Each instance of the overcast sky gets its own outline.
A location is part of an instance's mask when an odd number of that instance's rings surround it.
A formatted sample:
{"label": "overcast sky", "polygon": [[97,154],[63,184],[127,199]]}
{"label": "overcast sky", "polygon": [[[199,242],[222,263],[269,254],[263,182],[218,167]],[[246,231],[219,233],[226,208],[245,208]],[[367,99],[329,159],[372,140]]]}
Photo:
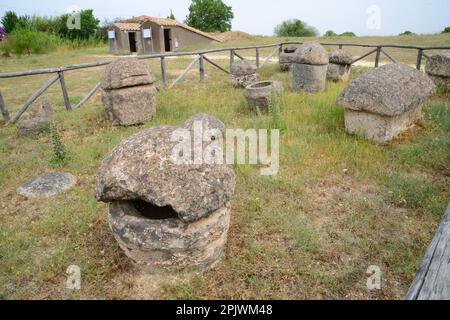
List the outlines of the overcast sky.
{"label": "overcast sky", "polygon": [[[450,0],[280,0],[224,0],[225,3],[232,6],[235,17],[232,23],[233,29],[247,32],[253,34],[272,35],[275,26],[283,20],[297,18],[302,20],[317,28],[322,35],[326,30],[331,29],[338,33],[346,31],[352,31],[359,35],[395,35],[407,30],[417,33],[434,33],[442,31],[446,26],[450,26]],[[70,0],[0,0],[0,17],[8,10],[13,10],[20,14],[58,15],[66,12],[70,6],[75,5],[82,9],[93,8],[95,15],[101,19],[121,17],[126,18],[143,14],[160,17],[167,17],[171,8],[177,19],[181,21],[185,19],[191,0],[110,0],[106,1]]]}

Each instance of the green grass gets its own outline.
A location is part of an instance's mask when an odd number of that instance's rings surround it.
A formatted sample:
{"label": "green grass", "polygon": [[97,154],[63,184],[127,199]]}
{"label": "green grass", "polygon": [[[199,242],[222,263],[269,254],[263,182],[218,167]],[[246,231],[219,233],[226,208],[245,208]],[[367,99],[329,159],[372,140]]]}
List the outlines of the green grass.
{"label": "green grass", "polygon": [[[326,92],[313,94],[291,92],[291,75],[279,72],[276,64],[269,64],[259,71],[263,78],[282,81],[284,89],[282,109],[273,116],[256,116],[248,111],[242,90],[232,88],[228,76],[206,63],[206,82],[199,83],[198,71],[194,70],[174,89],[167,89],[159,82],[157,116],[145,125],[132,127],[113,127],[107,122],[98,93],[82,109],[66,112],[58,84],[49,89],[48,95],[54,105],[54,116],[61,139],[71,157],[59,169],[77,175],[78,181],[73,190],[54,198],[38,200],[26,199],[17,195],[16,188],[27,179],[41,173],[55,170],[49,162],[54,154],[51,135],[47,132],[35,137],[17,137],[14,126],[0,126],[0,189],[0,298],[193,298],[253,298],[310,299],[319,298],[380,299],[387,298],[402,299],[410,284],[449,200],[450,106],[448,95],[435,96],[425,108],[421,126],[383,147],[345,133],[343,112],[334,102],[346,84],[328,82]],[[259,167],[241,165],[236,167],[237,184],[232,203],[232,222],[224,259],[217,268],[205,274],[183,277],[143,280],[120,250],[109,230],[107,219],[107,205],[97,202],[94,197],[95,174],[103,158],[123,139],[143,129],[160,124],[182,124],[189,116],[205,111],[219,118],[230,128],[268,128],[282,125],[279,175],[272,177],[259,176]],[[2,72],[106,59],[106,47],[81,51],[59,52],[49,55],[0,60]],[[11,112],[16,110],[47,77],[27,77],[0,81],[2,93]],[[66,73],[68,89],[74,103],[80,100],[101,77],[102,67]],[[378,264],[383,272],[382,291],[370,292],[365,288],[367,266]],[[79,265],[82,272],[82,290],[75,292],[65,289],[66,269],[71,264]],[[190,62],[189,58],[167,60],[169,82],[174,79]],[[158,62],[147,61],[155,74],[160,78]],[[256,38],[261,42],[275,42],[280,39]],[[355,68],[353,76],[365,70]],[[376,38],[363,41],[385,42]],[[229,63],[221,59],[220,64],[225,67]]]}

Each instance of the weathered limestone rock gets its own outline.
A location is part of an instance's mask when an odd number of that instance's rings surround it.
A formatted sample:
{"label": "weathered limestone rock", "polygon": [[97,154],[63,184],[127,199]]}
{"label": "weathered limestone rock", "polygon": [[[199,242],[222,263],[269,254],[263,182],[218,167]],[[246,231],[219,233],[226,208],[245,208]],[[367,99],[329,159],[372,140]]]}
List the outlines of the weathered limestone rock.
{"label": "weathered limestone rock", "polygon": [[412,126],[421,116],[422,107],[433,94],[435,90],[435,85],[426,75],[414,68],[399,64],[389,64],[372,70],[357,77],[337,99],[337,104],[345,108],[345,124],[347,131],[364,137],[378,143],[386,143]]}
{"label": "weathered limestone rock", "polygon": [[[263,81],[254,83],[246,87],[245,95],[250,111],[255,112],[258,110],[262,112],[270,112],[269,107],[273,99],[277,99],[281,97],[282,93],[282,84],[278,81]],[[273,103],[277,103],[274,100]]]}
{"label": "weathered limestone rock", "polygon": [[[97,200],[110,203],[110,225],[115,237],[126,254],[145,271],[155,273],[202,270],[212,267],[217,263],[222,255],[228,232],[230,215],[230,201],[235,187],[235,175],[233,169],[225,164],[208,164],[204,161],[189,162],[197,149],[206,150],[218,141],[225,129],[222,122],[211,116],[203,114],[191,118],[180,127],[160,126],[144,130],[126,139],[113,150],[102,163],[97,176],[96,195]],[[179,151],[180,133],[192,135],[199,127],[203,128],[202,142],[193,146],[189,155]],[[185,160],[175,162],[174,155]],[[187,143],[191,146],[190,135]]]}
{"label": "weathered limestone rock", "polygon": [[294,60],[295,54],[297,47],[292,46],[288,46],[288,47],[283,48],[282,52],[280,52],[279,57],[279,63],[281,71],[291,71],[292,69],[292,65]]}
{"label": "weathered limestone rock", "polygon": [[102,80],[102,101],[109,120],[115,125],[131,125],[140,124],[152,119],[156,111],[156,94],[155,77],[151,71],[145,63],[135,58],[127,58],[118,59],[106,67]]}
{"label": "weathered limestone rock", "polygon": [[315,42],[306,42],[296,50],[293,60],[293,86],[294,90],[299,91],[316,92],[325,90],[327,72],[329,60],[327,51],[319,44]]}
{"label": "weathered limestone rock", "polygon": [[39,176],[33,178],[29,180],[17,189],[17,193],[24,196],[31,198],[48,197],[54,196],[70,189],[76,184],[76,178],[72,175],[68,173],[60,172],[53,172],[51,173],[46,173]]}
{"label": "weathered limestone rock", "polygon": [[441,83],[450,91],[450,54],[438,54],[431,56],[427,59],[426,68],[426,72],[431,79],[437,84]]}
{"label": "weathered limestone rock", "polygon": [[327,79],[335,81],[347,81],[350,75],[351,66],[353,59],[351,55],[343,50],[339,49],[332,51],[329,55],[329,63],[327,73]]}
{"label": "weathered limestone rock", "polygon": [[231,66],[231,78],[233,87],[238,88],[244,88],[250,84],[259,81],[260,78],[256,71],[256,67],[246,60],[241,60],[234,62]]}
{"label": "weathered limestone rock", "polygon": [[17,124],[17,134],[20,136],[26,136],[36,134],[43,132],[47,128],[48,128],[52,120],[52,109],[50,100],[47,98],[40,100],[34,105],[32,107],[27,119],[25,119]]}

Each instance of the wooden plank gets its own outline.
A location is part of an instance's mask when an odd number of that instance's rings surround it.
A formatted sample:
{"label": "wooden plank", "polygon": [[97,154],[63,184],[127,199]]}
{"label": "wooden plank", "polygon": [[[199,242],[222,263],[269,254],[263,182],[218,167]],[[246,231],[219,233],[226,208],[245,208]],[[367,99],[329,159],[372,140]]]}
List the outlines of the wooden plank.
{"label": "wooden plank", "polygon": [[12,118],[8,123],[11,124],[15,123],[20,117],[36,99],[44,92],[54,83],[59,80],[59,75],[55,75],[54,77],[50,79],[37,91],[27,100],[20,110],[16,112]]}
{"label": "wooden plank", "polygon": [[205,56],[203,55],[204,60],[208,62],[219,69],[228,74],[230,74],[230,72],[214,62]]}
{"label": "wooden plank", "polygon": [[434,237],[425,254],[424,259],[414,280],[405,298],[408,300],[450,300],[450,204],[445,213]]}
{"label": "wooden plank", "polygon": [[199,58],[199,69],[200,77],[200,81],[203,82],[205,78],[205,74],[204,59],[203,55],[200,55]]}
{"label": "wooden plank", "polygon": [[167,85],[166,72],[166,68],[165,57],[161,57],[160,60],[161,67],[162,81],[165,84],[163,85]]}
{"label": "wooden plank", "polygon": [[354,60],[353,61],[351,64],[353,64],[363,59],[377,51],[377,49],[373,49],[373,50]]}
{"label": "wooden plank", "polygon": [[6,105],[2,96],[1,91],[0,93],[0,110],[2,114],[3,118],[6,124],[7,123],[10,119],[9,113],[6,107]]}
{"label": "wooden plank", "polygon": [[199,61],[199,57],[198,57],[194,59],[188,66],[176,79],[172,84],[170,87],[171,88],[175,87],[175,86],[186,74],[194,65],[195,64]]}
{"label": "wooden plank", "polygon": [[423,51],[424,50],[420,49],[419,48],[418,53],[416,65],[417,70],[421,70],[422,61],[423,55]]}
{"label": "wooden plank", "polygon": [[380,60],[381,54],[382,47],[381,49],[381,47],[377,47],[376,52],[375,64],[375,68],[378,68]]}
{"label": "wooden plank", "polygon": [[65,82],[64,75],[63,71],[59,71],[61,72],[58,72],[60,83],[64,100],[64,101],[66,108],[67,111],[71,111],[72,109],[69,97],[66,86]]}
{"label": "wooden plank", "polygon": [[94,94],[100,87],[101,86],[101,82],[100,82],[96,84],[89,92],[75,107],[75,109],[81,108]]}
{"label": "wooden plank", "polygon": [[398,64],[396,63],[400,63],[387,52],[383,49],[382,48],[381,52],[392,61],[392,62]]}
{"label": "wooden plank", "polygon": [[235,57],[236,56],[241,60],[245,60],[245,58],[236,52],[234,52]]}
{"label": "wooden plank", "polygon": [[279,48],[278,47],[270,54],[269,55],[262,63],[261,66],[262,68],[273,56],[274,55],[278,52]]}

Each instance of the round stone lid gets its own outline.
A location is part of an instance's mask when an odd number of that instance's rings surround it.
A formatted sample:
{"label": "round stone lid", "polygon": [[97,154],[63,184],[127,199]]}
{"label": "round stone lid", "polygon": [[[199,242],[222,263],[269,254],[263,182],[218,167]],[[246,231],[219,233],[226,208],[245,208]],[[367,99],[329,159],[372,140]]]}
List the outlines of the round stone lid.
{"label": "round stone lid", "polygon": [[256,66],[255,66],[248,61],[246,60],[239,60],[241,61],[234,62],[231,66],[231,74],[236,76],[240,76],[254,74],[256,71]]}
{"label": "round stone lid", "polygon": [[337,98],[337,104],[341,106],[352,110],[369,112],[385,116],[395,116],[400,115],[421,105],[429,99],[434,93],[435,89],[435,85],[426,74],[414,68],[400,64],[389,64],[369,71],[362,74],[352,81],[342,94]]}
{"label": "round stone lid", "polygon": [[353,61],[353,59],[351,55],[347,52],[341,49],[336,49],[338,50],[334,50],[329,53],[329,61],[330,63],[346,65],[350,65]]}
{"label": "round stone lid", "polygon": [[432,56],[431,56],[427,59],[426,68],[426,72],[431,75],[443,77],[450,77],[450,54],[437,54]]}
{"label": "round stone lid", "polygon": [[[141,200],[159,207],[171,207],[183,222],[192,222],[208,216],[219,209],[228,206],[234,191],[235,181],[235,176],[233,168],[225,163],[220,142],[223,136],[224,126],[220,120],[205,114],[201,114],[191,118],[180,127],[166,126],[159,126],[144,130],[126,139],[116,147],[112,151],[104,160],[98,172],[96,186],[96,200],[107,202]],[[221,161],[216,161],[211,158],[207,158],[213,151]]]}
{"label": "round stone lid", "polygon": [[329,62],[329,57],[327,52],[319,43],[315,42],[306,42],[296,50],[293,58],[295,63],[301,64],[318,65],[327,65]]}
{"label": "round stone lid", "polygon": [[104,90],[118,89],[127,87],[152,84],[156,81],[155,77],[146,63],[133,57],[127,57],[123,58],[120,58],[114,61],[107,66],[103,75],[101,85]]}

